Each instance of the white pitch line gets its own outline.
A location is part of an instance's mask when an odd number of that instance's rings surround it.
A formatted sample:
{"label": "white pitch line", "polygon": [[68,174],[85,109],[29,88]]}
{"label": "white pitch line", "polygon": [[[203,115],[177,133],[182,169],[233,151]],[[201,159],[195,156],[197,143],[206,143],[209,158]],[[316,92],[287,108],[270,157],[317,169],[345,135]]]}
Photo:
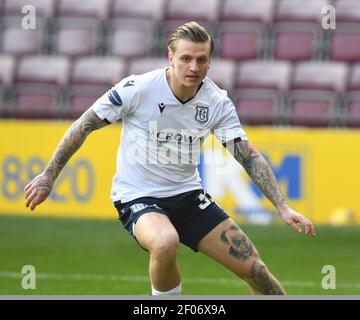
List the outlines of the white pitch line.
{"label": "white pitch line", "polygon": [[[142,282],[149,283],[149,278],[145,276],[134,276],[126,275],[122,276],[116,275],[105,275],[73,274],[65,274],[43,273],[36,273],[36,279],[54,280],[93,281],[108,281],[131,282]],[[222,278],[183,278],[182,283],[191,283],[215,285],[247,286],[245,282],[239,280]],[[321,287],[321,282],[318,283],[310,281],[299,281],[279,280],[284,286],[293,287]],[[18,272],[4,271],[0,271],[0,278],[23,278],[25,275]],[[350,289],[360,289],[360,283],[337,283],[335,288]]]}

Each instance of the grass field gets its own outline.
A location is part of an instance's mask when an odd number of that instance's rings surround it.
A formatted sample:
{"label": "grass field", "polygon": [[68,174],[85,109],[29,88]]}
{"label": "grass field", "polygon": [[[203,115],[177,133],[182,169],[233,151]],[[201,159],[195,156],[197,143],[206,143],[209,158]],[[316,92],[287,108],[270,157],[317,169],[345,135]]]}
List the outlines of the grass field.
{"label": "grass field", "polygon": [[[29,217],[11,216],[0,216],[0,295],[22,295],[27,294],[50,295],[147,295],[151,292],[148,277],[147,255],[125,231],[117,221],[47,218],[40,218],[30,214]],[[284,225],[264,226],[242,225],[243,229],[249,236],[261,254],[263,259],[274,274],[283,284],[288,294],[295,295],[360,295],[360,227],[317,227],[317,238],[307,238],[294,232]],[[179,254],[179,261],[183,279],[183,295],[246,295],[250,293],[246,285],[230,272],[201,254],[196,254],[182,245]],[[24,265],[33,265],[36,269],[36,290],[24,290],[21,286],[21,270]],[[333,265],[336,269],[336,289],[324,290],[320,284],[324,276],[321,272],[323,265]]]}

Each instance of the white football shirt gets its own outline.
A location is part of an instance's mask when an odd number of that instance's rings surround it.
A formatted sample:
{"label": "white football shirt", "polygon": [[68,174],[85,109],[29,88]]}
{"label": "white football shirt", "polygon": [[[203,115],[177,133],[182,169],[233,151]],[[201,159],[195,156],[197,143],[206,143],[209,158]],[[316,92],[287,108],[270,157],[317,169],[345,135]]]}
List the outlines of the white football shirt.
{"label": "white football shirt", "polygon": [[195,97],[185,103],[180,102],[174,95],[169,86],[166,77],[166,69],[158,69],[148,73],[130,76],[122,80],[95,102],[91,108],[101,119],[113,123],[122,118],[123,126],[120,144],[117,155],[117,168],[112,187],[111,198],[114,202],[119,200],[126,202],[141,197],[168,197],[181,193],[202,188],[200,177],[197,167],[202,143],[210,133],[214,133],[222,144],[239,137],[243,140],[247,140],[246,134],[241,127],[234,105],[228,97],[226,91],[220,89],[213,81],[206,77]]}

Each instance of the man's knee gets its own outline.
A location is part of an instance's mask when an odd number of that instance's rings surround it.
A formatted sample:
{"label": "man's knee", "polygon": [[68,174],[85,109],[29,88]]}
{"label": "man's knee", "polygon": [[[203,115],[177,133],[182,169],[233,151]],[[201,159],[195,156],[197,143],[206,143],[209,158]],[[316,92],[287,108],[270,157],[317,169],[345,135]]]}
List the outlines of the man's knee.
{"label": "man's knee", "polygon": [[179,235],[173,232],[165,232],[165,233],[158,235],[153,241],[149,249],[150,252],[152,256],[158,259],[171,262],[170,261],[172,260],[176,257],[177,251],[179,244]]}
{"label": "man's knee", "polygon": [[247,279],[251,277],[252,270],[255,262],[260,261],[261,261],[258,251],[254,248],[252,254],[244,261],[240,264],[238,266],[237,275],[243,279]]}

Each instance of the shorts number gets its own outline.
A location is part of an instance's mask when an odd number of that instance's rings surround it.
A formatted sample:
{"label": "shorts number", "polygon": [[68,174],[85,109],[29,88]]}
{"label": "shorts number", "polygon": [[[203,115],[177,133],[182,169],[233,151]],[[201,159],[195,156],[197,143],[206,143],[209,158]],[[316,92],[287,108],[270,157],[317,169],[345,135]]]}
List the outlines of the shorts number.
{"label": "shorts number", "polygon": [[212,200],[208,194],[205,194],[201,193],[200,195],[199,193],[198,199],[200,200],[200,204],[197,206],[202,210],[203,210],[209,206],[213,201]]}

